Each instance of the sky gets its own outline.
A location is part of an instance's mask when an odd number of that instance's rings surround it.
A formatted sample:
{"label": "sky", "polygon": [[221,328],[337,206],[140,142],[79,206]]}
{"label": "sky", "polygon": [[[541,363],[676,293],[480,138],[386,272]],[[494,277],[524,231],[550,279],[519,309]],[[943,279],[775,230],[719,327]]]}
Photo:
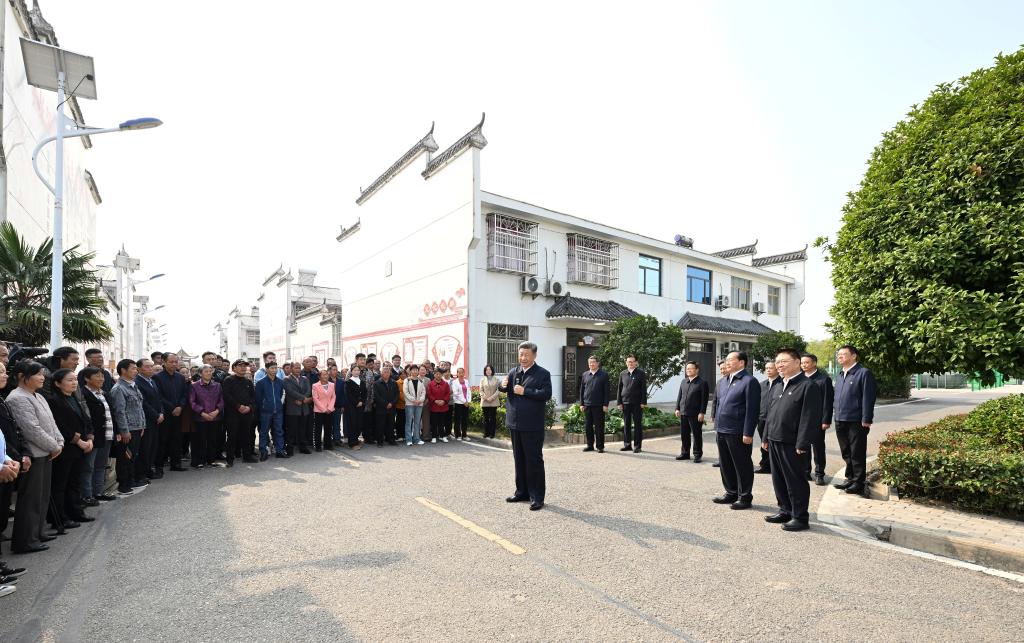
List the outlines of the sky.
{"label": "sky", "polygon": [[[197,352],[217,345],[212,327],[234,307],[250,308],[263,280],[281,264],[319,270],[318,282],[343,288],[332,276],[339,229],[359,217],[354,198],[436,122],[435,138],[443,150],[486,115],[482,189],[657,238],[693,237],[696,249],[711,252],[757,241],[760,256],[799,249],[821,235],[835,236],[848,191],[855,190],[879,138],[940,83],[952,81],[1024,45],[1024,3],[1011,1],[710,2],[429,2],[356,3],[217,0],[208,2],[43,0],[42,9],[64,48],[95,57],[99,101],[80,101],[89,125],[104,126],[142,115],[159,117],[163,128],[95,139],[87,160],[104,200],[98,211],[98,261],[105,263],[121,245],[142,261],[141,277],[163,272],[166,276],[140,287],[169,333],[166,348]],[[823,338],[832,296],[830,270],[819,249],[809,248],[807,297],[801,312],[801,330],[806,338]]]}

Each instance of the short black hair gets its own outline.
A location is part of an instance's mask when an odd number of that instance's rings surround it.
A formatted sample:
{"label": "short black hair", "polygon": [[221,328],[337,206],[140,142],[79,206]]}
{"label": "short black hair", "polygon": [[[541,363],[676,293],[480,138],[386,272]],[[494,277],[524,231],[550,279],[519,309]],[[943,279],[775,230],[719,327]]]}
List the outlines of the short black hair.
{"label": "short black hair", "polygon": [[732,351],[729,353],[736,353],[738,360],[743,362],[745,366],[749,363],[749,361],[747,353],[743,351]]}
{"label": "short black hair", "polygon": [[16,380],[20,378],[28,379],[44,370],[43,365],[34,360],[28,359],[24,359],[19,361],[12,367],[12,374]]}
{"label": "short black hair", "polygon": [[394,354],[391,359],[394,360],[396,358],[401,359],[401,356],[397,354]]}
{"label": "short black hair", "polygon": [[201,358],[204,359],[208,356],[216,356],[215,352],[209,351],[205,351],[201,354]]}
{"label": "short black hair", "polygon": [[95,354],[102,354],[102,350],[98,348],[90,348],[85,351],[85,356],[88,357]]}
{"label": "short black hair", "polygon": [[272,355],[272,356],[276,357],[276,353],[272,351],[267,351],[262,354],[263,360],[264,358],[265,362],[267,357]]}
{"label": "short black hair", "polygon": [[688,366],[693,365],[698,371],[700,370],[700,366],[697,362],[693,361],[688,361],[685,366]]}
{"label": "short black hair", "polygon": [[175,355],[173,356],[177,357],[177,353],[166,352],[162,354],[162,359],[166,362],[170,356]]}
{"label": "short black hair", "polygon": [[164,354],[160,351],[155,351],[150,354],[150,358],[155,362],[157,357],[161,357],[159,358],[162,359]]}
{"label": "short black hair", "polygon": [[123,371],[127,371],[131,366],[138,364],[133,360],[125,358],[119,361],[116,366],[116,370],[119,376]]}
{"label": "short black hair", "polygon": [[492,377],[495,373],[495,370],[491,364],[486,364],[483,370],[483,374],[485,375],[487,374],[487,370],[490,369]]}
{"label": "short black hair", "polygon": [[360,358],[366,358],[366,355],[363,353],[358,353],[355,355],[355,359],[357,360]]}
{"label": "short black hair", "polygon": [[631,353],[629,354],[627,354],[625,359],[629,359],[632,358],[635,360],[637,359],[635,354]]}
{"label": "short black hair", "polygon": [[859,357],[859,351],[853,345],[849,344],[845,344],[840,346],[838,350],[846,349],[847,350],[854,355]]}
{"label": "short black hair", "polygon": [[277,367],[278,365],[276,361],[269,361],[271,362],[266,362],[264,365],[264,369],[267,369],[271,367]]}
{"label": "short black hair", "polygon": [[151,362],[153,361],[149,359],[144,357],[136,360],[136,364],[140,369],[144,362],[148,361]]}
{"label": "short black hair", "polygon": [[775,355],[783,354],[787,355],[796,361],[799,362],[801,356],[800,353],[793,348],[787,348],[782,348],[777,351]]}
{"label": "short black hair", "polygon": [[78,354],[78,350],[73,347],[67,346],[59,347],[52,352],[52,356],[57,359],[62,360],[67,359],[70,355],[74,354]]}
{"label": "short black hair", "polygon": [[69,374],[74,374],[74,370],[66,368],[62,368],[57,370],[53,373],[52,380],[54,387],[65,378]]}
{"label": "short black hair", "polygon": [[592,354],[587,358],[589,362],[589,360],[592,359],[596,361],[600,364],[602,362],[597,354]]}
{"label": "short black hair", "polygon": [[811,359],[816,365],[818,361],[818,360],[817,356],[813,354],[808,352],[804,352],[800,357],[802,358],[805,357]]}
{"label": "short black hair", "polygon": [[374,359],[375,361],[376,357],[376,354],[374,353],[370,353],[366,355],[366,358],[369,360]]}
{"label": "short black hair", "polygon": [[96,367],[88,366],[80,371],[80,376],[83,380],[87,380],[92,377],[103,372],[102,369]]}

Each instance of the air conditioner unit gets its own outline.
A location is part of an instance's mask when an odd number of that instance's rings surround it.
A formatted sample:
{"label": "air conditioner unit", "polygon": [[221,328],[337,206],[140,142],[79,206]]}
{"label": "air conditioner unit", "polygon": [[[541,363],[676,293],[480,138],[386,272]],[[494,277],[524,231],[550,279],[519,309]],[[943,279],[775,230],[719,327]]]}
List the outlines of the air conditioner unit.
{"label": "air conditioner unit", "polygon": [[565,296],[568,291],[563,282],[551,279],[547,281],[545,292],[546,296],[558,297]]}
{"label": "air conditioner unit", "polygon": [[753,311],[752,311],[754,315],[760,315],[766,312],[764,304],[756,301],[753,305]]}
{"label": "air conditioner unit", "polygon": [[715,299],[715,303],[714,305],[716,310],[723,310],[729,308],[730,304],[729,296],[720,295]]}
{"label": "air conditioner unit", "polygon": [[731,341],[727,343],[727,347],[730,352],[740,350],[739,343],[737,342]]}
{"label": "air conditioner unit", "polygon": [[537,277],[529,276],[524,276],[521,280],[521,290],[522,294],[527,294],[536,296],[541,294],[541,282]]}

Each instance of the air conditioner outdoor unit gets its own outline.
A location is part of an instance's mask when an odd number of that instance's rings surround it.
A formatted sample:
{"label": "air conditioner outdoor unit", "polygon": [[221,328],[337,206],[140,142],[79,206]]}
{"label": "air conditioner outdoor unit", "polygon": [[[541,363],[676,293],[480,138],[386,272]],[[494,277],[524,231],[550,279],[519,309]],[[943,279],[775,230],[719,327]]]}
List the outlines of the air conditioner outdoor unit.
{"label": "air conditioner outdoor unit", "polygon": [[730,352],[739,350],[739,344],[740,343],[731,341],[732,342],[728,342],[727,347]]}
{"label": "air conditioner outdoor unit", "polygon": [[545,294],[549,296],[558,297],[564,296],[568,293],[564,283],[553,279],[546,282]]}
{"label": "air conditioner outdoor unit", "polygon": [[715,300],[715,310],[723,310],[729,308],[730,305],[729,296],[719,295]]}
{"label": "air conditioner outdoor unit", "polygon": [[759,302],[755,302],[753,306],[753,315],[760,315],[766,312],[764,304]]}
{"label": "air conditioner outdoor unit", "polygon": [[541,282],[537,277],[529,276],[523,276],[521,282],[521,291],[523,294],[536,295],[534,296],[541,294]]}

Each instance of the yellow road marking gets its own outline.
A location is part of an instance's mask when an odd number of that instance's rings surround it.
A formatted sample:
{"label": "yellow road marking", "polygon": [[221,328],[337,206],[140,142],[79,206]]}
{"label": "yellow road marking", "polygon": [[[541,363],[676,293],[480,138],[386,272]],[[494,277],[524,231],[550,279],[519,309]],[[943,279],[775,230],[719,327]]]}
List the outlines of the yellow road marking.
{"label": "yellow road marking", "polygon": [[333,455],[341,459],[348,464],[355,468],[360,468],[360,463],[357,461],[347,456],[342,453],[333,452]]}
{"label": "yellow road marking", "polygon": [[526,550],[519,546],[493,533],[471,521],[460,516],[429,499],[424,497],[416,497],[416,500],[423,505],[447,518],[483,538],[499,545],[514,555],[520,555],[524,554]]}

